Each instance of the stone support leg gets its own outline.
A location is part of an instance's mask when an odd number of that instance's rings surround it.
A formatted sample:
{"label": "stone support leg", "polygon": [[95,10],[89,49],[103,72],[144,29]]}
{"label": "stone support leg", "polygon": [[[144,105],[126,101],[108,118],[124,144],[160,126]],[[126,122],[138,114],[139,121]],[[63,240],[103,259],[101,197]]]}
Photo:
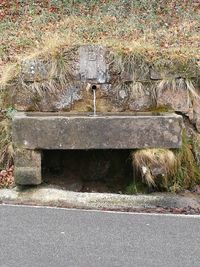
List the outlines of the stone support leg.
{"label": "stone support leg", "polygon": [[36,185],[41,184],[42,180],[41,167],[41,151],[40,151],[24,149],[22,150],[16,150],[15,159],[15,174],[14,172],[15,179],[15,183],[21,185]]}

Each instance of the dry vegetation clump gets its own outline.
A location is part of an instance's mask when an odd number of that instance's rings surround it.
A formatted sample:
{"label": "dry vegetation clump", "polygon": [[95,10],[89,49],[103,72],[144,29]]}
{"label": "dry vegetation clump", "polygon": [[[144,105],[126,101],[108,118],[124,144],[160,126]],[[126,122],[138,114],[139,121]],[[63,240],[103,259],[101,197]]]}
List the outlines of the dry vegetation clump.
{"label": "dry vegetation clump", "polygon": [[0,171],[0,188],[10,188],[14,186],[14,175],[13,177],[14,166],[11,166],[10,168],[3,170]]}
{"label": "dry vegetation clump", "polygon": [[6,118],[1,121],[0,122],[0,167],[1,169],[5,168],[9,168],[13,163],[14,150],[13,147],[11,135],[11,120],[8,118]]}
{"label": "dry vegetation clump", "polygon": [[169,183],[169,179],[176,173],[177,167],[177,160],[175,154],[171,151],[167,149],[143,149],[132,153],[132,158],[133,166],[140,174],[144,183],[145,183],[150,187],[157,187],[161,182],[161,186],[165,188],[167,188]]}
{"label": "dry vegetation clump", "polygon": [[195,101],[196,105],[200,107],[199,100],[200,102],[200,94],[199,87],[197,86],[195,86],[195,81],[191,80],[193,79],[179,78],[166,78],[159,81],[156,88],[156,93],[161,95],[164,90],[169,89],[170,89],[172,93],[177,91],[181,92],[188,92],[190,97],[191,101]]}
{"label": "dry vegetation clump", "polygon": [[197,161],[195,157],[195,150],[194,152],[195,147],[192,139],[188,137],[187,136],[185,132],[183,132],[182,143],[182,148],[176,151],[176,155],[178,166],[178,167],[177,171],[173,177],[171,187],[170,185],[170,190],[175,191],[182,189],[188,189],[192,188],[195,184],[199,184],[200,182],[200,168]]}
{"label": "dry vegetation clump", "polygon": [[[32,53],[23,55],[23,57],[19,57],[18,62],[8,66],[2,76],[0,82],[0,103],[3,108],[13,107],[16,103],[13,102],[17,93],[20,92],[21,99],[32,98],[37,106],[37,102],[48,97],[52,97],[57,95],[68,86],[72,86],[74,82],[74,69],[70,62],[75,60],[78,49],[76,45],[72,45],[72,41],[69,41],[69,38],[64,39],[54,36],[55,38],[51,40],[39,50],[33,50]],[[31,68],[34,67],[34,73],[32,76]]]}
{"label": "dry vegetation clump", "polygon": [[3,115],[0,115],[0,188],[9,188],[14,186],[14,178],[13,174],[14,168],[13,163],[14,151],[11,138],[11,120],[9,116],[12,112],[10,109],[10,111],[8,110],[6,116],[4,111]]}
{"label": "dry vegetation clump", "polygon": [[183,189],[190,189],[196,184],[200,184],[200,169],[198,165],[198,162],[195,157],[194,149],[194,145],[191,139],[186,136],[185,132],[183,132],[182,145],[181,149],[172,151],[167,149],[143,149],[132,153],[132,160],[133,166],[142,179],[142,182],[148,185],[149,189],[150,188],[165,190],[176,192]]}

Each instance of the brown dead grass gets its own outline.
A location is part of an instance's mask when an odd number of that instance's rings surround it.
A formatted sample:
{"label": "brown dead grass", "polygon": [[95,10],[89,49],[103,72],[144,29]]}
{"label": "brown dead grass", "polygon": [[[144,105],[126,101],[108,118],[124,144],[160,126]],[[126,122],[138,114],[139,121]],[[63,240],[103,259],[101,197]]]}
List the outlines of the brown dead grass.
{"label": "brown dead grass", "polygon": [[143,149],[132,153],[132,158],[133,166],[140,172],[142,177],[143,177],[144,181],[149,187],[154,186],[155,188],[157,180],[156,182],[157,177],[152,174],[152,168],[162,168],[164,174],[162,183],[166,189],[169,183],[169,179],[176,173],[177,167],[177,160],[175,154],[171,151],[167,149]]}
{"label": "brown dead grass", "polygon": [[13,163],[14,152],[12,140],[11,135],[11,120],[7,118],[3,119],[5,120],[0,121],[0,168],[9,168]]}
{"label": "brown dead grass", "polygon": [[[185,131],[183,131],[182,140],[182,147],[178,150],[173,151],[166,149],[143,149],[132,153],[132,161],[133,165],[137,170],[144,182],[150,187],[168,190],[170,191],[177,192],[184,189],[189,189],[193,188],[196,184],[200,184],[200,171],[199,162],[195,156],[199,156],[199,136],[196,136],[196,139],[193,140],[186,135]],[[153,175],[153,170],[154,168],[162,169],[163,175],[161,179],[157,175]]]}

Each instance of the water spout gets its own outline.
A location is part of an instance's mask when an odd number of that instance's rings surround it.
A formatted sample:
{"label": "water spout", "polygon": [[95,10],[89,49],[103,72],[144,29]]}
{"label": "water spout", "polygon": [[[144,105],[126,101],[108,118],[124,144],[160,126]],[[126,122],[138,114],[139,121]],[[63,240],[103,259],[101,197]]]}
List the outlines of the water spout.
{"label": "water spout", "polygon": [[93,116],[96,116],[96,85],[94,85],[92,86],[93,96]]}
{"label": "water spout", "polygon": [[93,90],[93,115],[96,116],[96,92],[97,91]]}

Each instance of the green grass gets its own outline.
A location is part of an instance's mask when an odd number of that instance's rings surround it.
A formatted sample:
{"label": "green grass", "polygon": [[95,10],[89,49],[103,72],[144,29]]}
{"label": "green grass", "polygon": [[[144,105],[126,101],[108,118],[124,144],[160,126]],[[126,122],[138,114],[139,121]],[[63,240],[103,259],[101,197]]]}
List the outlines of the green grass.
{"label": "green grass", "polygon": [[144,194],[149,192],[147,191],[149,191],[147,186],[140,181],[135,182],[135,181],[131,183],[125,188],[124,193],[125,194],[131,195],[138,194]]}

